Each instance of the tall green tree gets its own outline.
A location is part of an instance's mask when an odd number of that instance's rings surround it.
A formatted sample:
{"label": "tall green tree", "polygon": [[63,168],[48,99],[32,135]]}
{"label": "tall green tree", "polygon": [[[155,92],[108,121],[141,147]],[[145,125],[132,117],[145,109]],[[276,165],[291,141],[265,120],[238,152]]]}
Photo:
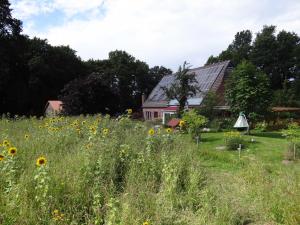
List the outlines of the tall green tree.
{"label": "tall green tree", "polygon": [[178,116],[181,117],[184,111],[184,108],[187,103],[188,98],[194,96],[198,90],[199,91],[200,91],[197,86],[197,81],[195,78],[195,73],[191,72],[187,62],[184,62],[182,66],[180,66],[178,70],[175,74],[174,76],[175,76],[174,82],[171,83],[170,87],[162,87],[162,88],[165,92],[169,100],[175,99],[178,101],[179,105],[178,112]]}
{"label": "tall green tree", "polygon": [[252,34],[250,30],[246,30],[236,33],[235,37],[233,41],[228,47],[226,50],[221,52],[217,57],[211,56],[209,58],[206,63],[207,65],[221,61],[227,60],[231,60],[232,64],[235,65],[239,64],[243,60],[248,60],[251,51],[252,45],[251,47],[252,38]]}
{"label": "tall green tree", "polygon": [[236,67],[233,71],[231,75],[226,84],[226,90],[225,95],[230,107],[233,114],[238,115],[239,112],[244,112],[249,118],[254,113],[260,115],[264,115],[267,111],[270,104],[271,98],[270,82],[268,76],[264,73],[257,69],[250,61],[244,61]]}

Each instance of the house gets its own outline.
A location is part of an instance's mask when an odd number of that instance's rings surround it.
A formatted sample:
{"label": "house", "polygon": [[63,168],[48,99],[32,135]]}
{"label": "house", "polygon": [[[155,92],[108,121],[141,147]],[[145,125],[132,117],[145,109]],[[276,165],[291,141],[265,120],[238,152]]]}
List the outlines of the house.
{"label": "house", "polygon": [[61,113],[62,112],[62,108],[63,104],[62,101],[55,100],[52,100],[48,101],[45,107],[45,115],[48,116],[55,116]]}
{"label": "house", "polygon": [[[228,61],[221,62],[193,69],[189,71],[195,73],[195,76],[199,90],[194,96],[188,99],[187,104],[187,108],[195,108],[200,107],[207,92],[211,91],[217,93],[218,98],[218,106],[214,107],[218,110],[227,110],[230,108],[225,104],[224,91],[224,82],[232,70],[232,64]],[[162,87],[169,87],[175,80],[175,74],[167,75],[162,78],[162,79],[152,91],[146,100],[144,101],[142,106],[143,110],[143,115],[145,120],[152,120],[161,119],[164,124],[171,118],[175,115],[179,104],[178,104],[177,100],[168,100],[168,99]]]}

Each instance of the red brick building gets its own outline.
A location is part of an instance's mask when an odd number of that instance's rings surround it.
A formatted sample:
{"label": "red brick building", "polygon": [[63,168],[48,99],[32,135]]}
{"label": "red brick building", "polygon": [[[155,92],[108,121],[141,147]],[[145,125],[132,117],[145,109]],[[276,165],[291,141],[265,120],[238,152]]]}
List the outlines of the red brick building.
{"label": "red brick building", "polygon": [[[217,93],[219,99],[219,103],[216,109],[221,110],[229,109],[227,105],[226,107],[224,96],[224,82],[232,70],[232,66],[229,60],[197,68],[191,69],[190,72],[195,73],[195,77],[198,83],[197,83],[199,90],[194,96],[188,99],[188,108],[200,107],[207,92],[211,91]],[[145,120],[149,120],[162,119],[164,124],[166,122],[166,118],[171,116],[175,114],[179,103],[175,100],[168,100],[166,95],[162,88],[163,87],[169,87],[175,79],[174,73],[163,77],[162,79],[153,90],[146,100],[142,105],[143,109],[143,115]]]}

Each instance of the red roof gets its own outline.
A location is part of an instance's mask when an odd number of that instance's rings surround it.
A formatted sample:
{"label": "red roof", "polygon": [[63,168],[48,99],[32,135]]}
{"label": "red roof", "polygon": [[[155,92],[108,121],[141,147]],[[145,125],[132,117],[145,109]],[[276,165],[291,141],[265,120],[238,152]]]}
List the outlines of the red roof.
{"label": "red roof", "polygon": [[54,109],[52,110],[59,111],[62,109],[62,103],[63,105],[62,101],[55,100],[52,100],[48,101],[49,105]]}
{"label": "red roof", "polygon": [[170,106],[162,109],[164,110],[162,111],[177,111],[178,107],[179,106]]}
{"label": "red roof", "polygon": [[174,118],[173,118],[166,124],[169,126],[173,128],[179,125],[180,121],[180,119]]}

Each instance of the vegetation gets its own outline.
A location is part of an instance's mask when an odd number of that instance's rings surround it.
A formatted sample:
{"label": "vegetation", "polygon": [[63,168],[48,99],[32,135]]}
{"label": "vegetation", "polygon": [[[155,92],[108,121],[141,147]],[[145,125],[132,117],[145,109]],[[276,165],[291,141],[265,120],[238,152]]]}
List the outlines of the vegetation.
{"label": "vegetation", "polygon": [[[78,115],[82,113],[109,113],[114,114],[119,113],[130,107],[135,108],[139,108],[141,104],[141,98],[142,94],[149,94],[159,81],[163,75],[172,73],[172,71],[162,66],[157,66],[150,68],[146,63],[136,59],[132,56],[125,52],[116,50],[109,53],[108,59],[100,60],[92,60],[84,61],[79,58],[74,50],[67,46],[52,46],[45,40],[37,38],[31,38],[21,33],[22,29],[22,22],[16,19],[12,18],[11,13],[10,5],[8,0],[2,0],[0,3],[0,114],[9,112],[12,115],[43,115],[44,108],[48,100],[62,99],[66,105],[66,113],[74,115]],[[100,88],[104,93],[99,93]]]}
{"label": "vegetation", "polygon": [[225,60],[231,60],[233,66],[237,66],[244,60],[250,61],[252,63],[264,73],[267,75],[270,80],[270,87],[274,92],[273,105],[286,106],[299,106],[300,82],[299,64],[300,60],[300,37],[295,33],[282,30],[277,33],[275,26],[264,26],[261,32],[257,33],[256,37],[252,41],[252,35],[251,31],[245,30],[237,33],[233,41],[226,50],[222,51],[217,57],[210,56],[207,62],[209,64]]}
{"label": "vegetation", "polygon": [[98,116],[70,118],[27,119],[19,118],[12,120],[4,119],[0,120],[1,131],[0,164],[0,223],[5,225],[16,224],[144,224],[227,224],[300,224],[299,212],[300,208],[299,188],[300,172],[299,161],[286,165],[282,164],[283,155],[288,143],[277,133],[258,133],[253,136],[245,136],[246,140],[254,137],[255,142],[242,151],[240,160],[237,152],[216,150],[216,147],[224,144],[224,133],[204,133],[199,147],[182,133],[169,130],[154,130],[142,123],[129,120],[131,110],[128,114],[116,120]]}
{"label": "vegetation", "polygon": [[171,83],[170,87],[162,87],[166,94],[169,100],[177,100],[179,105],[178,111],[177,113],[179,117],[181,117],[184,111],[184,109],[187,103],[188,98],[194,96],[198,90],[197,85],[197,81],[195,77],[195,73],[189,71],[189,67],[187,63],[185,61],[182,67],[181,65],[178,70],[175,74],[175,82]]}
{"label": "vegetation", "polygon": [[188,130],[192,137],[200,137],[201,131],[208,121],[207,118],[197,113],[198,112],[194,109],[188,111],[183,114],[183,121],[187,124]]}
{"label": "vegetation", "polygon": [[257,70],[255,66],[251,62],[244,61],[236,67],[233,71],[230,77],[227,82],[226,89],[226,98],[229,103],[231,112],[232,111],[235,116],[240,112],[244,112],[247,117],[252,117],[250,116],[254,114],[261,115],[265,115],[267,111],[270,104],[271,95],[270,88],[269,80],[267,76],[262,72]]}

